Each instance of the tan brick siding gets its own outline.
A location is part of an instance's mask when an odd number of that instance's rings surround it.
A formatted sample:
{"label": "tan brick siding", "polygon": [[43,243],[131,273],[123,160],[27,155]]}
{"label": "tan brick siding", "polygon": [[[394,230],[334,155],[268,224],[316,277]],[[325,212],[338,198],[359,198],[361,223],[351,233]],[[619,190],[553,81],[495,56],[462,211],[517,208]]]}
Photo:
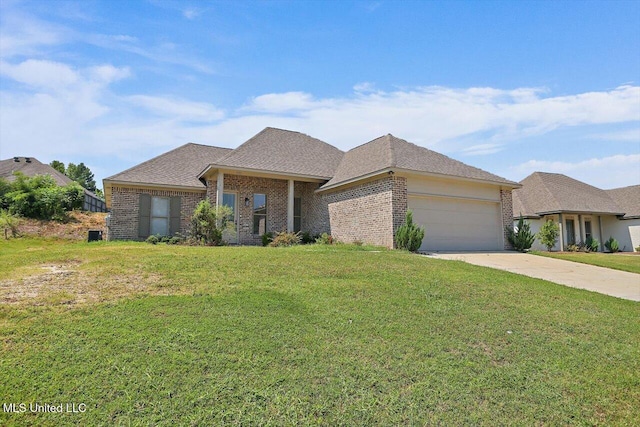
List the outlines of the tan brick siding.
{"label": "tan brick siding", "polygon": [[394,244],[394,232],[403,222],[407,207],[406,192],[406,179],[399,177],[389,176],[377,180],[361,184],[325,195],[328,203],[331,229],[332,236],[338,240],[347,243],[357,241],[392,248]]}
{"label": "tan brick siding", "polygon": [[138,188],[117,187],[117,186],[112,187],[110,223],[107,232],[107,240],[138,240],[138,232],[139,194],[146,194],[161,197],[170,197],[177,196],[181,197],[181,226],[180,233],[184,235],[188,231],[190,219],[198,203],[205,198],[205,192],[192,192],[172,190],[155,190]]}
{"label": "tan brick siding", "polygon": [[511,189],[500,189],[500,195],[502,211],[503,236],[504,242],[504,250],[514,250],[513,246],[509,242],[507,236],[507,229],[513,229],[513,214],[512,193]]}

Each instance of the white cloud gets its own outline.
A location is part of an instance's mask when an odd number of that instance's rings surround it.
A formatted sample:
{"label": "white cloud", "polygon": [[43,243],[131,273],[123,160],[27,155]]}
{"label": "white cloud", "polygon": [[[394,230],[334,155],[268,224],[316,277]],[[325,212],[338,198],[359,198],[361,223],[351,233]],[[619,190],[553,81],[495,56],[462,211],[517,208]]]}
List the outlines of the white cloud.
{"label": "white cloud", "polygon": [[0,1],[0,57],[5,58],[9,58],[19,55],[31,55],[37,53],[41,47],[56,45],[68,40],[71,34],[67,29],[35,18],[31,16],[11,10],[10,5]]}
{"label": "white cloud", "polygon": [[576,162],[531,160],[511,168],[515,172],[519,174],[521,179],[536,171],[556,173],[561,173],[572,177],[598,187],[605,189],[638,184],[640,183],[640,154],[632,154],[630,155],[616,155],[600,158],[592,158]]}
{"label": "white cloud", "polygon": [[182,12],[184,17],[190,20],[192,20],[196,18],[201,15],[201,10],[198,9],[193,7],[185,8]]}
{"label": "white cloud", "polygon": [[220,120],[224,117],[224,112],[210,104],[190,101],[172,97],[149,96],[143,95],[135,95],[126,98],[132,103],[160,116],[170,119],[177,120],[200,122],[212,122]]}
{"label": "white cloud", "polygon": [[596,139],[608,141],[624,141],[635,142],[636,144],[640,144],[640,128],[633,129],[629,129],[625,130],[606,133],[598,133],[590,136],[592,139]]}
{"label": "white cloud", "polygon": [[479,145],[474,145],[470,147],[465,148],[461,150],[462,154],[473,156],[476,155],[484,155],[496,153],[502,150],[503,146],[499,144],[477,144]]}

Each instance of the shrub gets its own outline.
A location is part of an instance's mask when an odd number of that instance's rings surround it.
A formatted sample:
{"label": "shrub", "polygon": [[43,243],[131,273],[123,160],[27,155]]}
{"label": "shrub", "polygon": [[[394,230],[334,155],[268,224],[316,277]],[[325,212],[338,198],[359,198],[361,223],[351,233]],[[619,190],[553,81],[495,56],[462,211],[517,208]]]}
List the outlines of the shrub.
{"label": "shrub", "polygon": [[155,235],[151,235],[144,241],[147,243],[149,243],[155,245],[160,242],[160,237]]}
{"label": "shrub", "polygon": [[506,227],[508,241],[513,245],[514,249],[519,251],[524,252],[530,249],[535,239],[535,234],[531,233],[530,224],[524,220],[524,219],[521,215],[515,230],[512,228]]}
{"label": "shrub", "polygon": [[0,226],[4,231],[4,236],[7,241],[9,232],[11,232],[11,237],[17,237],[18,233],[18,227],[21,220],[18,216],[11,214],[8,210],[2,209],[0,211]]}
{"label": "shrub", "polygon": [[330,245],[334,243],[333,237],[327,233],[322,233],[319,237],[315,239],[316,244],[321,244]]}
{"label": "shrub", "polygon": [[80,185],[74,182],[65,186],[58,186],[54,179],[48,175],[37,175],[33,177],[28,177],[18,171],[15,181],[9,184],[9,188],[3,183],[1,190],[4,194],[2,203],[8,207],[11,213],[29,218],[48,220],[52,219],[62,221],[67,219],[67,212],[82,208],[84,196],[84,190]]}
{"label": "shrub", "polygon": [[566,247],[567,251],[572,252],[578,252],[580,248],[579,245],[575,244],[571,244]]}
{"label": "shrub", "polygon": [[585,246],[585,250],[588,252],[598,252],[599,242],[598,240],[593,238],[594,237],[588,237],[586,241]]}
{"label": "shrub", "polygon": [[635,248],[636,253],[637,252],[640,252],[640,246],[639,246]]}
{"label": "shrub", "polygon": [[272,232],[266,232],[268,233],[264,233],[261,237],[263,247],[264,246],[268,246],[273,240],[273,238],[274,236]]}
{"label": "shrub", "polygon": [[611,253],[615,253],[619,251],[619,245],[616,239],[612,237],[610,237],[604,244],[605,248]]}
{"label": "shrub", "polygon": [[227,206],[221,206],[213,207],[208,200],[203,200],[197,206],[191,219],[190,228],[190,234],[189,238],[192,243],[213,246],[223,245],[223,231],[234,231],[234,225],[231,220],[233,213],[232,209]]}
{"label": "shrub", "polygon": [[309,244],[314,243],[317,237],[317,236],[312,235],[311,233],[307,231],[308,232],[303,232],[300,237],[301,237],[301,243],[304,244]]}
{"label": "shrub", "polygon": [[537,234],[538,238],[542,244],[546,246],[549,252],[556,244],[560,233],[560,229],[558,224],[554,222],[549,220],[544,223]]}
{"label": "shrub", "polygon": [[425,232],[424,228],[413,223],[412,211],[408,209],[405,219],[405,223],[397,229],[395,240],[397,248],[407,250],[415,253],[420,247],[424,238]]}
{"label": "shrub", "polygon": [[291,246],[299,244],[301,240],[299,234],[300,233],[286,232],[279,232],[273,239],[269,244],[270,247],[282,247]]}

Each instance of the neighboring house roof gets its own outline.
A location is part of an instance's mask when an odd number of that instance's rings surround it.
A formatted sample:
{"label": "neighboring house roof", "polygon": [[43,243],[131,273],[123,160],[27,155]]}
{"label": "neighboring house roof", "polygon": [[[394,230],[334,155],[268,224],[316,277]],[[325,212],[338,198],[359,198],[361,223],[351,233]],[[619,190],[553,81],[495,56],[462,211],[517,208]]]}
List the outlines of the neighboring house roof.
{"label": "neighboring house roof", "polygon": [[107,181],[145,184],[206,188],[197,176],[205,167],[223,157],[233,150],[229,149],[190,143],[186,144],[105,179]]}
{"label": "neighboring house roof", "polygon": [[393,170],[403,170],[429,174],[457,177],[502,184],[518,188],[518,184],[480,169],[476,168],[433,151],[388,134],[348,151],[344,156],[331,180],[320,188],[325,189],[336,187],[366,177]]}
{"label": "neighboring house roof", "polygon": [[58,185],[63,186],[70,184],[74,181],[48,164],[44,164],[32,157],[16,157],[0,161],[0,177],[11,181],[15,180],[14,172],[20,172],[27,176],[31,177],[37,175],[49,175],[54,178],[54,179]]}
{"label": "neighboring house roof", "polygon": [[341,150],[325,142],[298,132],[267,127],[237,148],[223,157],[212,163],[211,167],[224,168],[234,168],[265,171],[286,174],[292,174],[326,179],[330,179],[333,175],[344,154]]}
{"label": "neighboring house roof", "polygon": [[621,209],[625,214],[623,219],[640,218],[640,185],[634,185],[605,191]]}
{"label": "neighboring house roof", "polygon": [[624,213],[623,209],[617,205],[607,192],[562,174],[536,172],[520,181],[522,187],[512,192],[514,217],[536,217],[546,214],[564,212],[573,212],[620,215]]}

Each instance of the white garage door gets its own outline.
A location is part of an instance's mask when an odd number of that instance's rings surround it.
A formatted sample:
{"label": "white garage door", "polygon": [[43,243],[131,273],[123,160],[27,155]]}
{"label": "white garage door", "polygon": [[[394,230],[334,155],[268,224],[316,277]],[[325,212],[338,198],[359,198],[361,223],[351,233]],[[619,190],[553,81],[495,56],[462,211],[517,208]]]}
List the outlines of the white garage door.
{"label": "white garage door", "polygon": [[425,238],[420,249],[424,251],[488,250],[503,250],[502,238],[500,204],[496,202],[489,202],[441,197],[415,196],[408,196],[408,208],[413,211],[414,222],[425,227]]}

